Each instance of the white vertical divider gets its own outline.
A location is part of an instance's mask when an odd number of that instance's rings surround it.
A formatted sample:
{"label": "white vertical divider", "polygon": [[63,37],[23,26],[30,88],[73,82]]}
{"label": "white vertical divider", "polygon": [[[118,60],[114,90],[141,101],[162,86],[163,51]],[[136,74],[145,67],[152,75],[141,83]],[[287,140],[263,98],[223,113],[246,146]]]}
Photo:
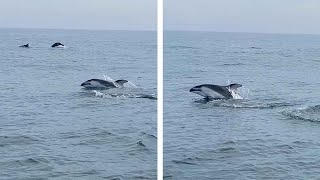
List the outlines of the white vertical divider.
{"label": "white vertical divider", "polygon": [[163,178],[163,0],[157,0],[157,180],[162,180]]}

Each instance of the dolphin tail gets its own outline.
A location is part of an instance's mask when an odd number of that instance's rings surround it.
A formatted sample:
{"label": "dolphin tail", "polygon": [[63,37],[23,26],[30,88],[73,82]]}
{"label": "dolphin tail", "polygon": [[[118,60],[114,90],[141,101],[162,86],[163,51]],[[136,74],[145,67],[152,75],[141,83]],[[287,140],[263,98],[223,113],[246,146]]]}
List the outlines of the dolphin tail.
{"label": "dolphin tail", "polygon": [[240,84],[231,84],[226,87],[230,90],[236,91],[237,89],[238,88],[243,86]]}

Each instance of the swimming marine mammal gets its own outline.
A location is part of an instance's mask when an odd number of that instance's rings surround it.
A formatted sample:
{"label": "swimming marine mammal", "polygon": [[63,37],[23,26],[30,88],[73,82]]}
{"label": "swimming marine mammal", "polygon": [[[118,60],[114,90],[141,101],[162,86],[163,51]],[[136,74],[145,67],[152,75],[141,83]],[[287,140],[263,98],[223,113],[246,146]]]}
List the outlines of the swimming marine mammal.
{"label": "swimming marine mammal", "polygon": [[64,45],[62,43],[58,42],[54,43],[51,47],[64,47]]}
{"label": "swimming marine mammal", "polygon": [[30,47],[29,44],[30,43],[23,45],[18,46],[21,47],[28,47],[26,48]]}
{"label": "swimming marine mammal", "polygon": [[238,88],[243,86],[240,84],[231,84],[227,86],[214,85],[210,84],[202,84],[204,85],[199,85],[192,88],[189,91],[200,95],[204,97],[208,100],[215,99],[232,99],[233,97],[231,93],[233,91],[235,92],[237,89]]}
{"label": "swimming marine mammal", "polygon": [[114,81],[108,81],[100,79],[89,79],[91,80],[87,80],[80,85],[86,88],[91,88],[106,89],[115,88],[119,88],[123,87],[123,84],[129,82],[126,80],[117,80],[113,82]]}

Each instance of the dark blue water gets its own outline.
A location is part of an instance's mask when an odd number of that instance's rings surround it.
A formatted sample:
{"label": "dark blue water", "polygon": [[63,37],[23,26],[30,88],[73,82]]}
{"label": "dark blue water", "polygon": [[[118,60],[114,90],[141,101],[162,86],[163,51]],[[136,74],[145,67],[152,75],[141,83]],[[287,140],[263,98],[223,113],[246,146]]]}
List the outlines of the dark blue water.
{"label": "dark blue water", "polygon": [[[165,88],[164,101],[164,172],[166,179],[290,179],[315,179],[319,177],[320,171],[320,121],[320,80],[320,35],[295,35],[195,32],[165,32],[164,67],[164,84]],[[203,101],[201,96],[189,92],[189,89],[197,85],[204,84],[228,85],[230,83],[239,83],[243,85],[238,91],[244,99],[218,100],[207,102]]]}
{"label": "dark blue water", "polygon": [[[1,62],[0,73],[0,100],[0,177],[6,179],[131,179],[154,179],[156,175],[156,49],[156,32],[150,32],[54,30],[19,29],[0,29],[0,58]],[[115,79],[125,79],[133,83],[122,89],[98,91],[85,90],[79,85],[84,81],[94,78],[104,79],[103,74]],[[51,48],[51,44],[58,41],[64,43],[66,48]],[[31,48],[19,48],[18,45],[30,43]]]}

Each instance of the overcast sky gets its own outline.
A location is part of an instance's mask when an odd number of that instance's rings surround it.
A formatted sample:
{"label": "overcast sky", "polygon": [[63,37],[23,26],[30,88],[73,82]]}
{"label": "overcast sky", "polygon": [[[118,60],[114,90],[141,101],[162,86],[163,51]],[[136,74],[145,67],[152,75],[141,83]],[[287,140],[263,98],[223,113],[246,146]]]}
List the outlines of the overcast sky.
{"label": "overcast sky", "polygon": [[100,29],[123,30],[156,30],[156,24],[157,4],[156,0],[0,0],[0,28],[46,28],[79,29]]}
{"label": "overcast sky", "polygon": [[320,0],[164,0],[164,30],[193,30],[208,31],[231,32],[251,32],[274,33],[295,33],[320,34]]}

